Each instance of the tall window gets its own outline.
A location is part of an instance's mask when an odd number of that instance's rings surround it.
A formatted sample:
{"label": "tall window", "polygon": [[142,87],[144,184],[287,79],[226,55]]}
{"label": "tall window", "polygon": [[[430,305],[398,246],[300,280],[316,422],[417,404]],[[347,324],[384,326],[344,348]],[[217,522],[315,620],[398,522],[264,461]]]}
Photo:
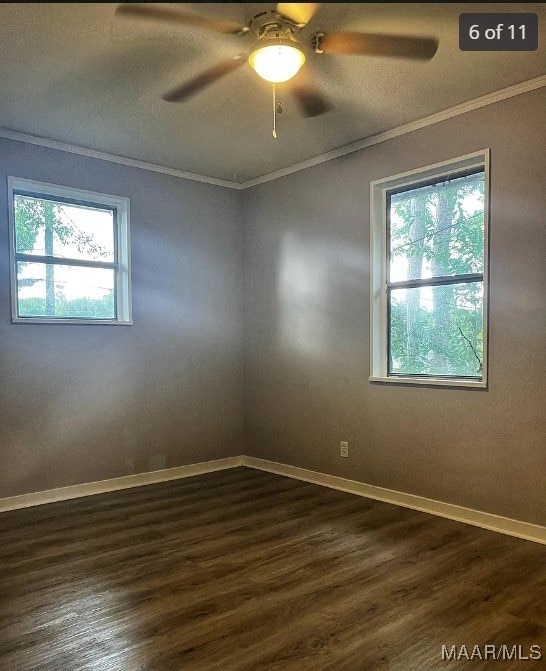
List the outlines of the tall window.
{"label": "tall window", "polygon": [[372,378],[391,381],[485,386],[486,377],[487,187],[487,155],[482,152],[478,155],[372,183],[372,259],[374,268],[372,275]]}
{"label": "tall window", "polygon": [[10,228],[12,265],[12,320],[16,322],[32,322],[124,324],[131,324],[128,203],[127,199],[9,177],[8,186],[10,206]]}

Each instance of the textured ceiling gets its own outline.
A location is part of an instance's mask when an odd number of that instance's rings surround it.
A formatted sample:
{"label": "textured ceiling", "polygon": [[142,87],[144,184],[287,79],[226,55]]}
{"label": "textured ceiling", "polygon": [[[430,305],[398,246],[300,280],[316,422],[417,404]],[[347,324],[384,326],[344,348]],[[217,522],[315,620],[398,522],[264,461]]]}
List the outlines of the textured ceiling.
{"label": "textured ceiling", "polygon": [[[279,94],[284,110],[278,121],[278,140],[271,138],[271,89],[247,65],[183,104],[166,103],[160,94],[220,60],[244,51],[252,40],[191,29],[180,29],[113,18],[116,4],[0,3],[0,126],[187,171],[240,182],[283,167],[545,73],[544,49],[533,52],[461,52],[458,48],[458,15],[463,12],[536,12],[539,16],[539,33],[545,34],[546,8],[545,4],[361,3],[325,4],[301,35],[303,42],[313,31],[362,31],[438,35],[441,44],[435,58],[427,63],[372,57],[309,54],[308,61],[319,84],[332,100],[335,109],[318,118],[302,119],[290,96]],[[274,8],[274,4],[234,3],[175,3],[186,11],[245,23],[257,11]]]}

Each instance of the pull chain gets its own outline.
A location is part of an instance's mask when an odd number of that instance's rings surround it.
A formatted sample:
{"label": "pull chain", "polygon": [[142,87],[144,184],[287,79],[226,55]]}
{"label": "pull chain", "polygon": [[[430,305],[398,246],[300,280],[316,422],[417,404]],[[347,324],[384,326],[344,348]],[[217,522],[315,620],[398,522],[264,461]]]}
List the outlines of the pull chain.
{"label": "pull chain", "polygon": [[272,134],[274,139],[277,139],[276,122],[276,115],[277,111],[276,102],[276,88],[274,82],[273,85],[272,99],[273,105],[273,129]]}

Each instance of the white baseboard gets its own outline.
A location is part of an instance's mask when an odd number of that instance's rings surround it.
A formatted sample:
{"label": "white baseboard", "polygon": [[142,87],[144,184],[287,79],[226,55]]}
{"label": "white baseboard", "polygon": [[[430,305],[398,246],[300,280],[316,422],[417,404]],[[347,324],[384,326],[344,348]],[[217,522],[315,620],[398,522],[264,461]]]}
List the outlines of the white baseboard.
{"label": "white baseboard", "polygon": [[539,543],[546,544],[546,527],[504,517],[407,493],[380,487],[285,464],[248,456],[243,456],[243,466],[254,468],[343,491],[365,497],[424,512],[516,537]]}
{"label": "white baseboard", "polygon": [[115,478],[15,496],[0,499],[0,513],[7,511],[130,488],[198,475],[241,466],[257,469],[404,507],[443,517],[534,542],[546,544],[546,527],[504,517],[399,491],[393,490],[285,464],[249,456],[237,456]]}
{"label": "white baseboard", "polygon": [[243,456],[236,456],[154,471],[129,475],[111,479],[58,488],[54,489],[9,497],[0,499],[0,512],[23,508],[76,498],[161,482],[176,479],[184,478],[226,469],[242,466]]}

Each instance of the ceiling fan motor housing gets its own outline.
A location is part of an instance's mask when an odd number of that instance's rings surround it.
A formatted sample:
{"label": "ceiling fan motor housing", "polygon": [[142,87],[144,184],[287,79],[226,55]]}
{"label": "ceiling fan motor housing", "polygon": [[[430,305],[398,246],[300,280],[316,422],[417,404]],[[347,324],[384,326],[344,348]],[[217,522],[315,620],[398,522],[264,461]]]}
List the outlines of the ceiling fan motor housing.
{"label": "ceiling fan motor housing", "polygon": [[274,44],[277,45],[284,45],[296,48],[303,51],[302,46],[294,37],[290,30],[278,29],[271,28],[258,37],[258,38],[253,44],[253,49],[255,49]]}
{"label": "ceiling fan motor housing", "polygon": [[271,30],[277,30],[280,32],[290,31],[292,33],[300,27],[283,16],[275,10],[259,12],[251,18],[248,24],[249,30],[255,33],[257,37],[261,37],[267,32]]}

